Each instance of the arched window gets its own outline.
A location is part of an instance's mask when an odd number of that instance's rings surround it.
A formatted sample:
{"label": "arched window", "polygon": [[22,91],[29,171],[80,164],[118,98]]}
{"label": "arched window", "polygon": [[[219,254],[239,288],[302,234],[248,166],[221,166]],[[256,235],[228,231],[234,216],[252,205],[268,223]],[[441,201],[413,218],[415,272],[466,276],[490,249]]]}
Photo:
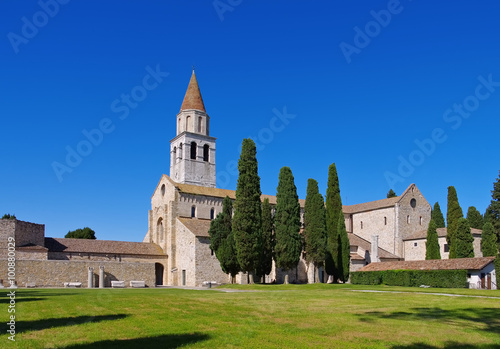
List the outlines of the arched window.
{"label": "arched window", "polygon": [[191,208],[191,217],[194,218],[196,217],[196,206],[193,205]]}
{"label": "arched window", "polygon": [[186,117],[186,122],[185,131],[189,132],[189,128],[190,122],[191,117],[189,116]]}
{"label": "arched window", "polygon": [[178,121],[177,125],[178,133],[181,133],[181,118],[179,118]]}
{"label": "arched window", "polygon": [[420,215],[419,222],[421,226],[423,222],[423,217],[421,216]]}
{"label": "arched window", "polygon": [[159,218],[157,222],[157,235],[158,241],[156,242],[163,242],[164,240],[164,234],[162,218]]}
{"label": "arched window", "polygon": [[198,120],[198,132],[201,133],[202,131],[202,117],[199,117]]}
{"label": "arched window", "polygon": [[363,229],[363,221],[360,221],[360,228]]}
{"label": "arched window", "polygon": [[172,164],[175,164],[177,161],[177,148],[175,147],[173,148],[172,161],[171,159]]}
{"label": "arched window", "polygon": [[215,213],[214,208],[211,208],[210,213],[210,219],[213,220],[215,215]]}
{"label": "arched window", "polygon": [[164,183],[161,188],[161,193],[163,197],[165,194],[165,190],[166,188]]}
{"label": "arched window", "polygon": [[179,159],[182,159],[183,157],[183,150],[182,152],[183,148],[183,144],[181,144],[183,143],[179,144]]}
{"label": "arched window", "polygon": [[384,217],[384,225],[387,225],[387,217]]}
{"label": "arched window", "polygon": [[407,215],[407,224],[410,224],[410,215]]}
{"label": "arched window", "polygon": [[209,145],[207,144],[205,144],[203,148],[203,160],[207,162],[209,161]]}
{"label": "arched window", "polygon": [[191,142],[190,157],[192,159],[196,159],[196,151],[197,153],[196,149],[197,147],[196,142]]}

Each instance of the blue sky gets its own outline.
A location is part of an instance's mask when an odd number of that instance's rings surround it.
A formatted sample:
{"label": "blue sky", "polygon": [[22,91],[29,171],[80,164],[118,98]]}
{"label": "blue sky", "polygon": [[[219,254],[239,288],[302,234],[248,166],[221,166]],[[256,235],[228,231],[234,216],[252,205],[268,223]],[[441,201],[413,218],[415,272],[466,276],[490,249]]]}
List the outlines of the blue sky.
{"label": "blue sky", "polygon": [[236,189],[237,174],[232,170],[243,138],[252,137],[257,143],[262,193],[275,194],[280,167],[289,166],[294,174],[299,196],[305,199],[307,178],[316,178],[324,195],[329,164],[336,162],[344,205],[382,199],[391,187],[399,194],[410,184],[415,182],[432,206],[437,200],[445,212],[447,187],[455,185],[463,211],[474,205],[483,213],[491,198],[491,190],[500,170],[498,140],[500,101],[500,81],[499,2],[453,1],[453,5],[422,0],[382,1],[264,1],[228,0],[197,2],[193,1],[5,1],[0,16],[0,98],[1,132],[0,213],[14,213],[18,219],[46,224],[46,236],[62,237],[70,230],[86,226],[95,230],[98,239],[142,241],[146,231],[150,198],[162,174],[169,172],[169,142],[175,135],[175,117],[180,108],[194,64],[211,125],[211,136],[217,137],[217,157],[218,187]]}

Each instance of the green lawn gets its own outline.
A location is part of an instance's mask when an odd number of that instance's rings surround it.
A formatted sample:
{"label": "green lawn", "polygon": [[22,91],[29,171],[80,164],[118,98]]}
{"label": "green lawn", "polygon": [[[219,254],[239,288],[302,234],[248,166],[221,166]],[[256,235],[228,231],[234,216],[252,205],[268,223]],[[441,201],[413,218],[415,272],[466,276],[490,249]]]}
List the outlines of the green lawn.
{"label": "green lawn", "polygon": [[[0,348],[152,348],[202,347],[211,348],[481,348],[500,348],[500,291],[489,291],[405,288],[401,287],[334,285],[274,285],[230,286],[231,290],[248,292],[222,292],[211,290],[151,289],[20,289],[16,291],[16,343],[9,341],[6,334],[0,335]],[[1,300],[5,330],[8,319],[6,289]],[[457,297],[428,294],[434,292],[482,296],[499,298]],[[387,292],[359,292],[363,290],[391,291]]]}

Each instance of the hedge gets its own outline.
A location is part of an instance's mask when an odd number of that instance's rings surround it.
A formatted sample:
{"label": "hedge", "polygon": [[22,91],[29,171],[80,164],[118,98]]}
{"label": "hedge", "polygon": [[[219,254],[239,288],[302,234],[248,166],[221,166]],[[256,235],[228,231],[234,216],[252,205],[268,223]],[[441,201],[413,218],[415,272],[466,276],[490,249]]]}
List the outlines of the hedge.
{"label": "hedge", "polygon": [[422,285],[445,288],[467,288],[467,270],[388,270],[386,271],[351,272],[351,283],[361,285],[376,285],[383,284],[391,286],[401,286],[418,287]]}

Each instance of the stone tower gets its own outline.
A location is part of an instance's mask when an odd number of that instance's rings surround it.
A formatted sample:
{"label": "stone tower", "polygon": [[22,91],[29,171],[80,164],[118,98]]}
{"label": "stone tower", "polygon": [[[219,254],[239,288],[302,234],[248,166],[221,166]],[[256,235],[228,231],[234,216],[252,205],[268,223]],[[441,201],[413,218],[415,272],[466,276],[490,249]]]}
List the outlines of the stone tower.
{"label": "stone tower", "polygon": [[171,140],[170,153],[171,162],[170,165],[170,178],[179,183],[191,184],[201,186],[212,187],[216,187],[215,156],[215,142],[216,138],[209,136],[209,128],[210,118],[206,112],[200,90],[197,81],[194,70],[192,74],[180,111],[177,116],[176,137]]}

